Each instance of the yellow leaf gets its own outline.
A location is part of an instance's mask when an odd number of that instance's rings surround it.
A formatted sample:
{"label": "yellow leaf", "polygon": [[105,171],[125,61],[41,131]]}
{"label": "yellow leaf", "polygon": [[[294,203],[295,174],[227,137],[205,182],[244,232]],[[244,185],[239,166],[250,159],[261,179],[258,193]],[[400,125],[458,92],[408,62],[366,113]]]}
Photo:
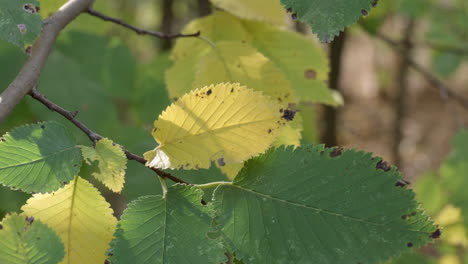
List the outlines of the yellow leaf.
{"label": "yellow leaf", "polygon": [[254,19],[264,21],[275,24],[284,24],[285,20],[285,15],[286,13],[279,0],[211,0],[213,4],[220,8],[230,12],[240,17],[245,18]]}
{"label": "yellow leaf", "polygon": [[220,166],[217,164],[221,171],[222,172],[226,175],[228,179],[232,180],[236,177],[239,172],[243,167],[244,163],[243,162],[241,163],[227,164],[224,166]]}
{"label": "yellow leaf", "polygon": [[278,147],[284,145],[284,146],[288,146],[293,145],[291,146],[299,147],[301,143],[302,134],[301,133],[303,129],[302,125],[303,121],[302,117],[300,113],[296,113],[295,118],[285,126],[281,127],[279,133],[278,137],[274,140],[273,146]]}
{"label": "yellow leaf", "polygon": [[[291,86],[300,100],[317,102],[336,106],[342,104],[338,97],[327,87],[329,68],[327,55],[318,42],[295,32],[288,31],[272,25],[255,21],[237,18],[226,12],[218,11],[209,16],[192,21],[184,30],[185,33],[200,31],[203,38],[207,39],[217,46],[219,42],[224,41],[238,42],[250,45],[267,58],[283,73],[284,77],[291,82]],[[172,56],[175,61],[182,64],[184,59],[193,58],[200,61],[212,48],[208,41],[194,38],[186,38],[177,40]],[[168,83],[178,81],[167,78],[169,92],[175,88]],[[198,73],[192,69],[192,75]],[[255,88],[247,83],[249,87]]]}
{"label": "yellow leaf", "polygon": [[120,146],[114,144],[111,140],[105,138],[97,141],[95,148],[85,146],[81,146],[83,157],[90,166],[92,162],[97,161],[98,172],[93,172],[92,175],[93,176],[100,181],[111,190],[115,192],[120,193],[123,188],[125,180],[124,179],[127,161],[125,154]]}
{"label": "yellow leaf", "polygon": [[297,101],[289,82],[281,71],[273,65],[271,61],[249,45],[236,42],[224,42],[217,42],[217,47],[213,49],[205,56],[200,60],[197,74],[195,78],[194,87],[202,87],[213,83],[230,82],[239,82],[239,83],[270,96],[281,104],[285,106],[296,103]]}
{"label": "yellow leaf", "polygon": [[181,168],[186,169],[209,168],[211,161],[219,161],[222,157],[224,164],[238,163],[263,152],[269,147],[276,137],[280,128],[288,123],[287,119],[283,118],[280,112],[281,106],[270,98],[265,96],[261,93],[237,84],[223,83],[195,90],[185,95],[165,110],[154,123],[153,136],[160,145],[154,150],[145,153],[145,158],[148,166],[160,168]]}
{"label": "yellow leaf", "polygon": [[291,82],[292,86],[295,90],[297,95],[301,100],[319,102],[334,105],[338,105],[327,85],[329,71],[328,58],[323,48],[315,41],[297,33],[280,29],[271,25],[243,19],[242,23],[248,32],[253,36],[252,45],[273,62],[285,75]]}
{"label": "yellow leaf", "polygon": [[36,194],[28,200],[26,205],[21,208],[26,215],[33,216],[49,226],[56,231],[64,243],[66,255],[62,264],[103,263],[106,258],[105,253],[113,236],[117,221],[113,215],[113,211],[108,207],[110,206],[95,188],[87,181],[77,176],[72,182],[56,192],[47,194]]}

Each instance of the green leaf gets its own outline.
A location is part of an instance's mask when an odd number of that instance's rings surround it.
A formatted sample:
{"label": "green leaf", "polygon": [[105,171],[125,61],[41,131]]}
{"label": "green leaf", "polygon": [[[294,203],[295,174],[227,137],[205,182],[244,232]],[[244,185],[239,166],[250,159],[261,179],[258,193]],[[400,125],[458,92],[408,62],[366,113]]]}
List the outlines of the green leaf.
{"label": "green leaf", "polygon": [[11,264],[56,264],[64,258],[64,246],[56,233],[46,225],[31,217],[20,216],[16,214],[12,214],[7,216],[0,225],[0,263]]}
{"label": "green leaf", "polygon": [[125,172],[127,163],[127,159],[122,149],[119,145],[114,144],[111,140],[105,138],[98,141],[94,147],[81,146],[82,153],[85,160],[90,166],[92,162],[97,161],[97,170],[91,174],[111,190],[115,192],[120,193],[123,188],[125,180]]}
{"label": "green leaf", "polygon": [[239,258],[250,263],[310,263],[311,259],[316,263],[377,263],[403,253],[410,247],[418,247],[425,244],[436,229],[414,198],[414,192],[401,186],[401,177],[394,167],[390,169],[379,158],[372,158],[371,154],[352,150],[327,149],[322,146],[308,146],[296,148],[279,148],[246,162],[244,168],[236,178],[232,185],[220,185],[216,190],[213,198],[219,225],[226,238],[230,250]]}
{"label": "green leaf", "polygon": [[126,210],[119,223],[119,228],[115,234],[115,239],[112,243],[113,256],[111,258],[112,263],[175,263],[179,264],[190,263],[219,263],[225,260],[223,247],[217,239],[208,238],[207,233],[211,231],[211,206],[202,206],[201,201],[203,192],[196,188],[183,185],[175,185],[170,187],[165,198],[161,196],[145,196],[131,203]]}
{"label": "green leaf", "polygon": [[41,18],[37,11],[39,6],[39,2],[35,0],[0,0],[0,39],[2,39],[12,43],[20,47],[25,47],[32,44],[41,31],[42,25]]}
{"label": "green leaf", "polygon": [[343,0],[281,0],[281,3],[292,13],[293,17],[297,17],[297,19],[309,25],[321,41],[327,43],[331,42],[345,27],[354,23],[362,16],[369,13],[372,4],[376,0],[355,0],[353,1]]}
{"label": "green leaf", "polygon": [[4,135],[0,143],[0,183],[6,186],[20,189],[26,192],[50,192],[58,189],[66,182],[70,181],[78,173],[82,160],[80,150],[75,144],[73,138],[63,125],[53,122],[47,122],[19,127]]}

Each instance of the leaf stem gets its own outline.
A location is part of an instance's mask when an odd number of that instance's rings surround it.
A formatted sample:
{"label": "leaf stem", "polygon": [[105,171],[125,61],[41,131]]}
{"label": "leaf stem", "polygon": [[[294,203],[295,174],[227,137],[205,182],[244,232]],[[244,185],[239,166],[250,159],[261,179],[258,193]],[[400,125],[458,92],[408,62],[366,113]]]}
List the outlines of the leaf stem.
{"label": "leaf stem", "polygon": [[204,189],[208,189],[216,187],[220,185],[230,185],[234,184],[232,182],[222,181],[217,181],[219,182],[214,182],[203,184],[197,184],[193,186],[199,188],[203,190]]}
{"label": "leaf stem", "polygon": [[204,36],[200,35],[198,36],[196,36],[200,39],[208,43],[211,47],[215,49],[217,48],[216,44],[209,39]]}
{"label": "leaf stem", "polygon": [[163,193],[163,199],[165,199],[167,194],[168,188],[167,189],[166,179],[161,177],[158,177],[161,184],[162,189]]}

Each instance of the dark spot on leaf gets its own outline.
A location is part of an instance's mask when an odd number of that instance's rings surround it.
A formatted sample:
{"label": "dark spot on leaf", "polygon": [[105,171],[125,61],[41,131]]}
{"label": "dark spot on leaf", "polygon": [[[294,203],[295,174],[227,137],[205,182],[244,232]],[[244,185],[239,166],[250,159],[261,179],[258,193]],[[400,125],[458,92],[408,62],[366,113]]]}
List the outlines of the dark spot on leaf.
{"label": "dark spot on leaf", "polygon": [[377,7],[378,3],[378,0],[374,0],[372,3],[372,7],[374,8]]}
{"label": "dark spot on leaf", "polygon": [[36,237],[36,240],[41,240],[41,238],[40,237]]}
{"label": "dark spot on leaf", "polygon": [[291,121],[293,120],[296,114],[296,111],[291,110],[287,109],[285,110],[284,110],[282,118],[287,119],[285,120]]}
{"label": "dark spot on leaf", "polygon": [[297,18],[297,13],[296,15],[295,13],[291,15],[291,18],[294,20],[298,19]]}
{"label": "dark spot on leaf", "polygon": [[45,126],[43,125],[39,126],[42,128],[40,129],[45,129]]}
{"label": "dark spot on leaf", "polygon": [[179,99],[176,97],[174,97],[173,100],[175,102]]}
{"label": "dark spot on leaf", "polygon": [[226,165],[224,161],[224,158],[222,157],[218,159],[217,162],[219,166],[225,166]]}
{"label": "dark spot on leaf", "polygon": [[410,216],[406,215],[403,215],[400,217],[404,220],[405,220]]}
{"label": "dark spot on leaf", "polygon": [[239,68],[241,68],[241,65],[239,64],[236,66]]}
{"label": "dark spot on leaf", "polygon": [[331,154],[329,154],[331,158],[333,158],[341,155],[342,153],[343,148],[339,147],[334,147],[336,148],[333,148],[332,152],[329,153]]}
{"label": "dark spot on leaf", "polygon": [[323,42],[328,44],[329,43],[331,42],[330,36],[328,35],[326,35],[323,40]]}
{"label": "dark spot on leaf", "polygon": [[364,9],[363,10],[362,8],[361,13],[363,16],[367,16],[368,15],[368,11]]}
{"label": "dark spot on leaf", "polygon": [[79,165],[75,164],[74,163],[73,167],[77,167]]}
{"label": "dark spot on leaf", "polygon": [[272,129],[269,129],[268,132],[269,134],[272,133]]}
{"label": "dark spot on leaf", "polygon": [[210,89],[205,93],[208,95],[212,94],[212,90]]}
{"label": "dark spot on leaf", "polygon": [[26,54],[30,55],[32,50],[32,46],[29,45],[29,47],[28,45],[24,51]]}
{"label": "dark spot on leaf", "polygon": [[287,8],[287,12],[290,13],[293,11],[292,8]]}
{"label": "dark spot on leaf", "polygon": [[306,69],[308,70],[305,70],[304,74],[305,78],[314,80],[315,79],[316,79],[317,74],[315,70],[311,69]]}
{"label": "dark spot on leaf", "polygon": [[104,262],[104,264],[110,264],[110,262],[106,259]]}
{"label": "dark spot on leaf", "polygon": [[398,180],[396,184],[394,185],[398,187],[403,187],[409,184],[410,184],[410,182],[405,180]]}
{"label": "dark spot on leaf", "polygon": [[441,235],[441,231],[439,227],[438,229],[433,232],[434,233],[431,233],[430,237],[434,239],[438,239]]}
{"label": "dark spot on leaf", "polygon": [[34,220],[34,217],[30,216],[31,217],[26,217],[25,220],[28,224],[32,224]]}
{"label": "dark spot on leaf", "polygon": [[41,11],[40,10],[40,7],[39,6],[35,6],[36,13],[37,12]]}
{"label": "dark spot on leaf", "polygon": [[109,256],[113,256],[113,253],[110,252],[106,255]]}
{"label": "dark spot on leaf", "polygon": [[387,172],[391,169],[385,161],[382,160],[378,162],[376,166],[376,169],[380,169],[386,172]]}
{"label": "dark spot on leaf", "polygon": [[3,228],[3,227],[0,223],[0,230],[4,229]]}
{"label": "dark spot on leaf", "polygon": [[203,200],[201,200],[201,204],[203,205],[207,205],[207,202]]}
{"label": "dark spot on leaf", "polygon": [[411,242],[409,242],[405,245],[407,245],[407,247],[413,247],[413,243]]}
{"label": "dark spot on leaf", "polygon": [[38,11],[34,5],[30,4],[24,4],[23,6],[23,10],[24,10],[29,13],[34,14],[37,12],[38,12]]}
{"label": "dark spot on leaf", "polygon": [[64,185],[69,184],[67,183],[69,182],[65,181],[61,183]]}
{"label": "dark spot on leaf", "polygon": [[233,93],[234,92],[234,88],[231,88],[231,91],[229,92]]}
{"label": "dark spot on leaf", "polygon": [[414,216],[418,213],[415,211],[413,212],[409,215]]}

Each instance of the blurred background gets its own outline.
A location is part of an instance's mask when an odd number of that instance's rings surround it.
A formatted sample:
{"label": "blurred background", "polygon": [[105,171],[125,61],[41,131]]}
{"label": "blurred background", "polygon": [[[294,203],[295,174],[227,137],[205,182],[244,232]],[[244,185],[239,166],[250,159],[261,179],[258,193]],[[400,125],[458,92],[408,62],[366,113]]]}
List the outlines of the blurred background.
{"label": "blurred background", "polygon": [[[447,264],[468,263],[467,246],[463,216],[468,209],[468,197],[464,197],[468,165],[468,136],[464,129],[468,124],[468,33],[468,0],[381,0],[371,13],[349,28],[331,43],[322,45],[329,55],[331,68],[329,86],[343,95],[344,105],[336,108],[305,102],[305,128],[303,136],[303,143],[322,143],[327,145],[361,149],[382,157],[389,163],[398,166],[432,217],[444,227],[442,238],[436,243],[402,257],[392,263],[436,263]],[[162,40],[148,36],[139,36],[133,32],[84,14],[62,32],[39,83],[39,90],[51,99],[69,110],[80,110],[78,118],[95,131],[123,145],[131,151],[140,155],[146,150],[154,148],[155,142],[150,133],[153,121],[171,103],[165,89],[164,72],[171,64],[169,52],[175,40]],[[141,28],[168,33],[178,33],[192,19],[210,14],[214,8],[208,0],[97,0],[94,9]],[[154,174],[138,164],[129,163],[123,196],[114,195],[101,188],[113,205],[118,215],[128,202],[142,195],[160,193],[160,185]],[[74,132],[79,144],[89,145],[87,138],[60,117],[29,98],[25,98],[8,119],[0,125],[2,135],[17,125],[46,120],[56,120],[65,124]],[[0,42],[0,87],[7,87],[28,56],[7,42]],[[0,186],[0,220],[7,211],[18,211],[29,196]],[[287,18],[289,28],[315,39],[307,26]],[[86,176],[91,168],[84,167],[81,175]]]}

